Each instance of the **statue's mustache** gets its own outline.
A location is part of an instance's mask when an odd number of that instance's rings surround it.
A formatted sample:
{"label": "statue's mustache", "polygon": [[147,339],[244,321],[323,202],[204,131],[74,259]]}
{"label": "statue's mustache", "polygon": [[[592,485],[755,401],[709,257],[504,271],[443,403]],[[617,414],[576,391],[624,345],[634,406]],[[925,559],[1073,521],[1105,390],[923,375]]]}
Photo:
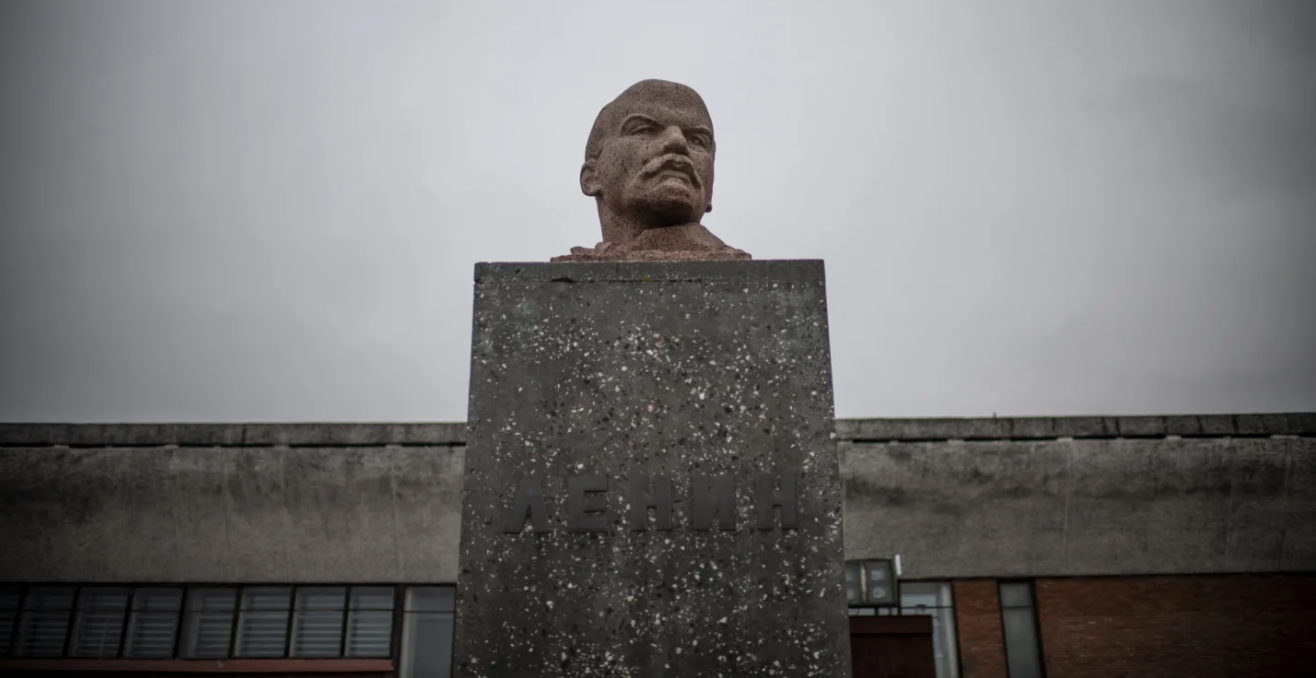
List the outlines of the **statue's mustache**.
{"label": "statue's mustache", "polygon": [[666,171],[678,171],[688,176],[695,186],[701,186],[701,182],[696,172],[692,161],[684,156],[676,154],[668,154],[654,159],[644,166],[643,173],[644,177],[652,177]]}

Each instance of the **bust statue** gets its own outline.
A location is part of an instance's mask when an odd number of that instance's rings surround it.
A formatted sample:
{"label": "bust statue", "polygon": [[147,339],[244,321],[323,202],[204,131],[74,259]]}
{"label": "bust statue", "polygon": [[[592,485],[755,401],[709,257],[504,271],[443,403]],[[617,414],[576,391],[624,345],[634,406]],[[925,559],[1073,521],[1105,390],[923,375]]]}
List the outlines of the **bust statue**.
{"label": "bust statue", "polygon": [[628,88],[600,111],[591,130],[580,175],[582,193],[595,198],[604,240],[592,248],[574,247],[569,255],[554,257],[551,261],[635,261],[749,259],[751,255],[727,245],[699,223],[703,215],[712,210],[715,146],[711,119],[702,98],[688,86],[660,80],[644,80]]}

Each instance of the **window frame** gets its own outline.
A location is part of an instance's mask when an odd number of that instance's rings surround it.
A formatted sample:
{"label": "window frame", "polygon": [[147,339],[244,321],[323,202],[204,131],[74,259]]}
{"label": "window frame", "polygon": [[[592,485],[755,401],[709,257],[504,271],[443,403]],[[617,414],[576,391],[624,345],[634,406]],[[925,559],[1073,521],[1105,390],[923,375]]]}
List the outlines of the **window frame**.
{"label": "window frame", "polygon": [[901,604],[893,606],[866,604],[847,606],[847,617],[886,616],[915,616],[903,614],[905,610],[915,610],[920,606],[904,605],[905,586],[910,585],[930,584],[945,586],[950,605],[940,605],[931,607],[923,606],[929,610],[949,610],[949,630],[953,637],[953,652],[947,654],[954,663],[952,673],[957,676],[963,676],[963,645],[960,640],[959,621],[955,583],[956,579],[912,579],[898,578],[900,582],[898,592]]}
{"label": "window frame", "polygon": [[[1001,641],[1003,654],[1006,660],[1005,669],[1008,677],[1009,669],[1009,643],[1006,637],[1006,624],[1005,613],[1007,609],[1015,610],[1026,609],[1030,610],[1033,624],[1033,630],[1032,639],[1036,647],[1040,678],[1047,678],[1046,665],[1035,580],[1031,579],[1000,579],[995,582],[998,599],[998,611],[1001,627]],[[1023,585],[1027,587],[1029,598],[1029,606],[1025,608],[1017,605],[1006,606],[1000,591],[1004,585]]]}
{"label": "window frame", "polygon": [[[132,606],[135,588],[129,585],[113,584],[95,584],[93,585],[78,585],[73,613],[66,632],[66,647],[60,658],[93,659],[116,659],[121,657],[124,650],[123,646],[126,635],[126,626]],[[107,657],[79,656],[73,654],[82,635],[85,631],[86,615],[95,612],[94,607],[82,608],[87,599],[85,593],[89,590],[106,589],[112,590],[117,589],[126,590],[127,594],[124,603],[125,609],[120,621],[119,636],[114,654]]]}
{"label": "window frame", "polygon": [[[125,615],[117,658],[147,661],[161,659],[172,659],[176,657],[179,644],[182,640],[182,627],[185,621],[183,611],[186,605],[187,587],[179,584],[146,584],[130,585],[128,608]],[[130,631],[130,625],[136,617],[138,612],[145,613],[152,612],[148,610],[137,610],[135,606],[138,602],[137,592],[142,589],[165,590],[178,590],[178,609],[174,614],[174,623],[173,636],[170,647],[170,656],[166,658],[134,657],[128,655],[129,646],[127,642]]]}
{"label": "window frame", "polygon": [[[266,663],[271,662],[390,662],[396,671],[402,646],[407,591],[413,588],[436,587],[455,589],[454,583],[373,583],[351,582],[329,583],[271,583],[195,582],[181,583],[135,582],[74,583],[64,582],[6,582],[4,586],[18,589],[18,602],[13,614],[8,651],[0,654],[0,661],[60,665],[99,663],[109,666],[131,663],[145,665],[184,662]],[[292,638],[297,610],[297,595],[302,588],[343,587],[343,621],[339,628],[338,655],[316,657],[294,656]],[[249,588],[285,587],[289,589],[287,616],[284,628],[284,645],[282,655],[273,657],[238,657],[235,653],[240,627],[243,597]],[[112,654],[99,658],[73,656],[73,636],[83,591],[103,588],[128,589],[117,646]],[[184,647],[191,592],[196,589],[234,589],[233,617],[228,629],[227,650],[225,657],[188,657]],[[175,616],[169,657],[144,658],[128,656],[127,640],[138,594],[141,589],[179,589],[178,609],[169,611]],[[23,631],[24,618],[33,590],[48,587],[72,587],[72,600],[64,625],[63,646],[59,655],[33,656],[20,653],[18,643]],[[390,589],[392,609],[368,608],[359,611],[389,612],[387,655],[349,656],[347,638],[349,622],[352,615],[351,603],[355,589]]]}
{"label": "window frame", "polygon": [[[73,626],[80,600],[82,585],[60,582],[50,583],[44,582],[38,583],[12,584],[21,588],[19,603],[14,613],[14,624],[11,634],[9,653],[2,656],[24,659],[51,659],[68,657],[71,645]],[[60,589],[69,588],[73,589],[69,604],[69,608],[63,622],[63,633],[61,651],[56,655],[32,655],[21,652],[25,633],[24,621],[29,615],[40,612],[42,608],[32,607],[32,593],[39,589]],[[45,610],[52,614],[62,611],[57,608]]]}

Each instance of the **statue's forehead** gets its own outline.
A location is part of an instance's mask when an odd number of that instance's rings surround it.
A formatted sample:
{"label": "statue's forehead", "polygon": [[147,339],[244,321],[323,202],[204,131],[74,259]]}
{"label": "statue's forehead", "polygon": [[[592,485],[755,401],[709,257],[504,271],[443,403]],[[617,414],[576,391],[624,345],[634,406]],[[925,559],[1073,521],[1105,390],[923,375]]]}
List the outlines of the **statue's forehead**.
{"label": "statue's forehead", "polygon": [[676,125],[684,128],[705,127],[712,131],[712,121],[705,108],[698,102],[684,101],[656,97],[654,98],[638,98],[615,102],[609,114],[611,131],[615,132],[627,118],[633,115],[644,115],[666,125]]}

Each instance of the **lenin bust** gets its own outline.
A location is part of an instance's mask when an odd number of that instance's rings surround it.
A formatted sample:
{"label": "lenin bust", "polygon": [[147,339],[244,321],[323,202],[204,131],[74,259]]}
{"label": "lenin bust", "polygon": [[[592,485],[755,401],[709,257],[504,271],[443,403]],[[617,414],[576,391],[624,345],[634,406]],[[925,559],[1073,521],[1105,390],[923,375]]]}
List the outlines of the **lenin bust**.
{"label": "lenin bust", "polygon": [[589,136],[579,182],[584,195],[595,197],[604,239],[595,248],[574,247],[569,255],[554,257],[551,261],[642,261],[751,259],[749,254],[725,244],[700,223],[703,214],[712,210],[715,146],[711,119],[702,98],[690,87],[661,80],[644,80],[630,87],[600,111]]}

